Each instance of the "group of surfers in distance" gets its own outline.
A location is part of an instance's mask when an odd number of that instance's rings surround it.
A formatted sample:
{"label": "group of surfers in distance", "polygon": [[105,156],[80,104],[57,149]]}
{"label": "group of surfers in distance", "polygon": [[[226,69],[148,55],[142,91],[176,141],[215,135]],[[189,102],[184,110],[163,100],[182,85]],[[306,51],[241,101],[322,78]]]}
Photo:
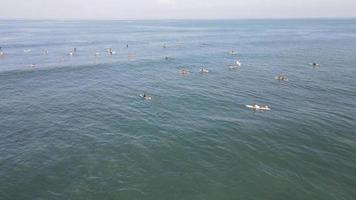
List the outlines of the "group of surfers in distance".
{"label": "group of surfers in distance", "polygon": [[[189,75],[190,73],[190,71],[188,69],[184,68],[182,69],[180,69],[179,72],[181,75]],[[207,69],[203,67],[202,67],[199,69],[199,73],[204,74],[211,72]]]}
{"label": "group of surfers in distance", "polygon": [[[267,105],[263,105],[254,104],[250,105],[246,105],[246,107],[252,109],[256,111],[269,111],[270,109],[271,108]],[[238,60],[235,60],[237,61],[233,64],[229,65],[228,66],[230,70],[235,70],[240,68],[241,66],[241,62]],[[285,75],[279,75],[275,77],[276,80],[281,81],[288,81],[288,77]],[[181,75],[189,75],[190,71],[188,69],[184,68],[182,69],[179,70],[179,71]],[[153,97],[146,95],[148,94],[142,94],[144,95],[139,95],[146,100],[151,100],[152,98]],[[203,67],[201,67],[199,71],[201,73],[209,73],[209,70]],[[314,67],[318,67],[321,65],[317,63],[312,63],[310,64]],[[232,55],[237,55],[237,52],[236,52],[232,50],[230,53]],[[169,60],[171,58],[166,56],[165,59],[165,60]],[[163,47],[166,48],[166,46]]]}
{"label": "group of surfers in distance", "polygon": [[[241,66],[241,64],[239,60],[238,59],[235,63],[235,64],[228,65],[230,71],[231,70],[236,70],[240,68]],[[181,75],[186,75],[190,74],[190,71],[188,69],[184,68],[182,69],[180,69],[179,72]],[[199,69],[199,73],[204,74],[211,72],[206,68],[204,66]],[[166,61],[169,57],[165,57]]]}
{"label": "group of surfers in distance", "polygon": [[[246,107],[254,110],[265,111],[267,111],[271,109],[266,105],[261,105],[253,104],[251,105],[246,105]],[[228,65],[230,71],[231,70],[236,70],[240,68],[242,63],[238,60],[236,60],[234,64]],[[276,80],[281,81],[288,81],[288,77],[285,75],[279,75],[275,77]],[[190,73],[189,69],[184,68],[179,70],[180,75],[189,75]],[[141,95],[139,96],[145,100],[152,100],[152,96],[151,96],[146,93],[142,94],[139,94]],[[204,67],[199,68],[199,73],[204,74],[209,73],[210,71]],[[106,52],[110,55],[116,54],[116,53],[112,48],[108,48],[107,47]],[[73,50],[69,52],[69,56],[73,56],[77,54],[77,49],[73,47]],[[4,57],[5,55],[4,51],[3,50],[1,46],[0,49],[0,58]],[[308,63],[314,67],[318,67],[322,66],[318,63],[312,62],[314,63]],[[228,53],[231,55],[236,56],[237,54],[238,53],[233,50]],[[24,53],[30,53],[32,49],[24,49]],[[164,59],[167,60],[173,59],[171,57],[165,56]],[[30,65],[32,68],[36,67],[35,63]],[[47,56],[48,52],[46,49],[44,52],[45,56],[46,54]],[[166,43],[165,45],[164,43],[163,48],[167,48],[167,47]],[[126,44],[126,48],[130,47],[128,46],[130,45]],[[99,55],[98,51],[97,53],[96,51],[95,55]]]}
{"label": "group of surfers in distance", "polygon": [[[107,48],[106,50],[107,54],[112,55],[116,54],[115,50],[114,52],[112,48]],[[77,54],[77,50],[75,47],[73,50],[68,53],[70,54],[68,55],[73,56]],[[99,52],[95,52],[95,56],[101,55],[100,54]],[[48,51],[45,51],[45,54],[48,54]],[[126,46],[128,49],[128,44]]]}

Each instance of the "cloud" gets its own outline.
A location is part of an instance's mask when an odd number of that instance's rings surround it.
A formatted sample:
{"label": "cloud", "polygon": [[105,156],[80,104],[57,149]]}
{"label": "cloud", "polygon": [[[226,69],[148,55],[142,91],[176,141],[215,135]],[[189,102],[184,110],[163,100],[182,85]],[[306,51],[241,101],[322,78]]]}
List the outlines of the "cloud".
{"label": "cloud", "polygon": [[176,4],[176,0],[157,0],[158,4],[165,5],[175,5]]}

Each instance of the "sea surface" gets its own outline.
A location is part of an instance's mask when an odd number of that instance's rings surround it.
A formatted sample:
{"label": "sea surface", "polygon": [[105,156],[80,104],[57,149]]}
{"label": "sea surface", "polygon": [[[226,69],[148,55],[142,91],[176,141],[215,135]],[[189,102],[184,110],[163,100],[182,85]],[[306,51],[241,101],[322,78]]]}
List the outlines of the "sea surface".
{"label": "sea surface", "polygon": [[[4,54],[0,59],[0,200],[7,200],[127,200],[288,200],[356,200],[356,19],[302,19],[298,20],[221,20],[181,21],[177,20],[155,21],[0,21],[0,45]],[[247,109],[245,104],[267,104],[272,110],[264,112]],[[229,70],[228,66],[237,60],[243,63],[239,70]],[[276,75],[288,75],[288,82],[275,80]],[[151,95],[153,100],[144,100],[138,96],[144,93]],[[191,71],[186,76],[178,73],[183,68]],[[204,74],[198,72],[202,66],[211,72]],[[320,63],[321,67],[312,67],[312,62]],[[107,53],[108,47],[115,52],[111,55]]]}

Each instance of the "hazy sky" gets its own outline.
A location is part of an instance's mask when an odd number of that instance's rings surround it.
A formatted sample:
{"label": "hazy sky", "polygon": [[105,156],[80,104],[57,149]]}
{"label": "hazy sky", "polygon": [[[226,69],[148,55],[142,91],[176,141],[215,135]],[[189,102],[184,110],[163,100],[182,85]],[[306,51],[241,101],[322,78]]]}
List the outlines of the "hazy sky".
{"label": "hazy sky", "polygon": [[11,19],[15,18],[22,19],[188,19],[203,19],[230,18],[271,18],[326,17],[356,17],[356,0],[0,0],[0,19]]}

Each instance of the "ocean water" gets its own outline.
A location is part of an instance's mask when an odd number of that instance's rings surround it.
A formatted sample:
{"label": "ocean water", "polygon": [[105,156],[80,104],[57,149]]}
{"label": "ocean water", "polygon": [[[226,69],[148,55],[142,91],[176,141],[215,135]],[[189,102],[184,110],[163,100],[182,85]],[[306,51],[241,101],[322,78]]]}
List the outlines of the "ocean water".
{"label": "ocean water", "polygon": [[[0,42],[4,55],[0,59],[0,199],[9,200],[86,199],[123,199],[182,200],[288,199],[353,200],[356,196],[356,19],[316,19],[312,20],[241,20],[189,21],[0,21]],[[249,110],[245,105],[254,103],[270,105],[271,111],[263,112]],[[243,64],[239,70],[232,71],[227,68],[237,60]],[[280,74],[288,75],[289,82],[278,82],[274,77]],[[142,100],[138,95],[146,92],[154,97],[149,101]],[[190,69],[190,75],[182,76],[178,71],[183,68]],[[201,65],[210,70],[208,74],[199,74]],[[106,48],[112,48],[116,53],[108,56]],[[74,48],[78,49],[74,56],[67,55]],[[321,63],[320,67],[310,66],[312,62]],[[234,56],[228,53],[233,50],[238,53]]]}

